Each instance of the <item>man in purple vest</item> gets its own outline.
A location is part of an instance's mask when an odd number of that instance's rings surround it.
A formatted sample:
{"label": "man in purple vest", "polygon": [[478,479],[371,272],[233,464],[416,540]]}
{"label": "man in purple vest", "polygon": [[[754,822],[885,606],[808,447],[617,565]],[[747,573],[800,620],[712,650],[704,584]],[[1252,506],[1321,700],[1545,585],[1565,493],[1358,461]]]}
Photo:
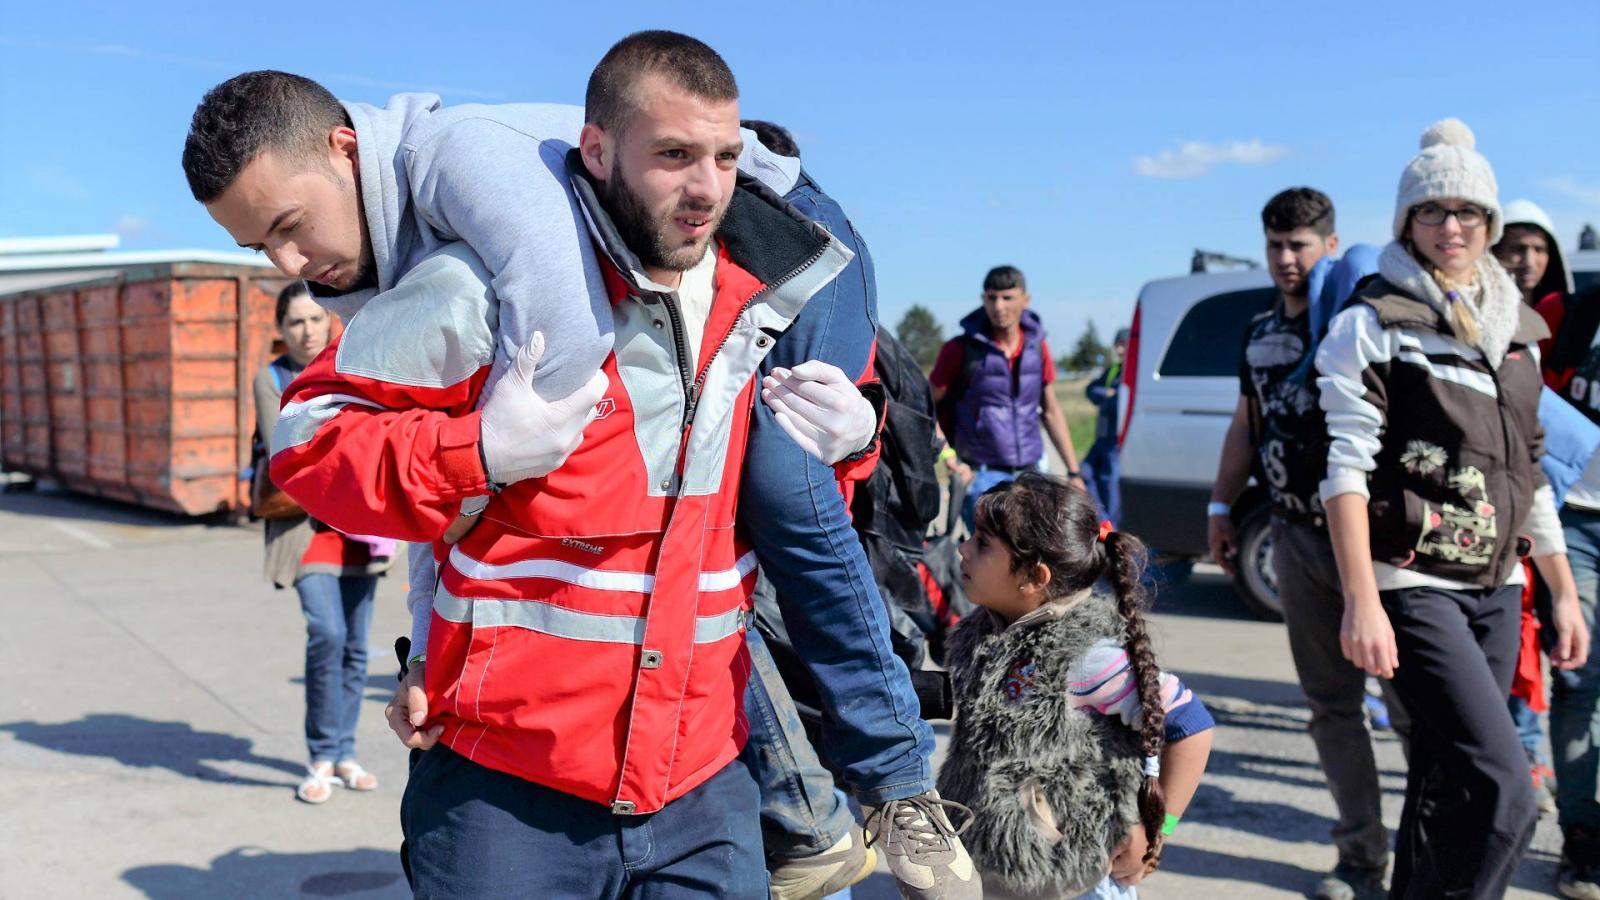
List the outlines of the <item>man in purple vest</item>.
{"label": "man in purple vest", "polygon": [[1008,481],[1022,470],[1049,471],[1040,429],[1041,423],[1067,467],[1067,476],[1081,487],[1078,460],[1060,405],[1048,387],[1055,379],[1055,369],[1040,317],[1027,309],[1030,299],[1022,271],[1007,264],[990,269],[983,282],[982,307],[962,319],[963,334],[943,344],[929,378],[942,426],[957,456],[946,460],[952,472],[968,484],[963,514],[970,530],[976,498],[994,485]]}

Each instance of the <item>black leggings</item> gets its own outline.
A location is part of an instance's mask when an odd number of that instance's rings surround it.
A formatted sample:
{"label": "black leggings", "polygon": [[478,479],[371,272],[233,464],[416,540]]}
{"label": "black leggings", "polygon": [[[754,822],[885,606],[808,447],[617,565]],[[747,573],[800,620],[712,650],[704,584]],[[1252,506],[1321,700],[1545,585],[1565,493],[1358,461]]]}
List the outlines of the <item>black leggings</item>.
{"label": "black leggings", "polygon": [[1499,898],[1504,894],[1533,836],[1537,813],[1527,760],[1505,706],[1520,646],[1521,585],[1491,589],[1455,590],[1422,586],[1382,592],[1381,599],[1395,631],[1399,660],[1393,684],[1412,720],[1411,754],[1405,801],[1399,829],[1391,898]]}

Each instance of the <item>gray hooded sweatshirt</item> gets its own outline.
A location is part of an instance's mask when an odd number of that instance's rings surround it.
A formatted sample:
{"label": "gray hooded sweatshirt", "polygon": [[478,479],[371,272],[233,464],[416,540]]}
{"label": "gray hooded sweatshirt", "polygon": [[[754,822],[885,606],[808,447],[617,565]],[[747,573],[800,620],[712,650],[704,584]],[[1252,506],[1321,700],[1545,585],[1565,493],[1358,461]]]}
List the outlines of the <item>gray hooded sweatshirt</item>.
{"label": "gray hooded sweatshirt", "polygon": [[[344,102],[358,141],[361,199],[374,259],[377,286],[339,295],[318,294],[322,303],[353,323],[338,351],[338,371],[416,385],[448,385],[469,372],[437,370],[438,356],[417,352],[415,317],[377,305],[358,327],[353,319],[375,295],[389,290],[431,254],[449,242],[465,242],[489,270],[498,304],[497,343],[484,398],[534,331],[544,332],[547,348],[536,370],[536,384],[544,397],[566,396],[600,369],[612,346],[612,311],[590,235],[571,188],[566,161],[585,121],[581,106],[535,103],[443,107],[436,94],[396,94],[385,107]],[[415,653],[425,647],[436,572],[430,544],[409,547],[410,595]],[[798,183],[799,160],[769,153],[748,130],[738,167],[782,196]],[[450,328],[450,315],[441,310],[439,327]]]}
{"label": "gray hooded sweatshirt", "polygon": [[[611,309],[592,244],[571,189],[566,162],[585,120],[581,106],[537,103],[443,107],[435,94],[396,94],[384,108],[360,103],[344,103],[358,137],[361,194],[377,277],[377,287],[321,299],[347,319],[378,292],[386,291],[430,253],[449,242],[464,241],[488,268],[500,307],[498,346],[489,382],[492,386],[535,330],[546,334],[546,351],[537,368],[539,391],[546,397],[563,397],[583,384],[603,363],[612,345]],[[792,189],[798,178],[799,161],[768,153],[748,131],[739,167],[782,195]],[[402,341],[376,351],[390,357],[378,365],[383,371],[403,373],[417,364]],[[433,383],[436,373],[410,373],[417,383]],[[339,371],[348,371],[342,352]]]}

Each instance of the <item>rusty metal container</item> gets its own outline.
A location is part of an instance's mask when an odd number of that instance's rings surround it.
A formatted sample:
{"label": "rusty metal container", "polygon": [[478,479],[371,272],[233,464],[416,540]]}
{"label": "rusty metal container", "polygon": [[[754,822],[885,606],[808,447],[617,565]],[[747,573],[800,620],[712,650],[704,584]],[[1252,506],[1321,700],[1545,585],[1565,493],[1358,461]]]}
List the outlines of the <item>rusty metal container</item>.
{"label": "rusty metal container", "polygon": [[240,265],[174,262],[89,273],[79,280],[0,295],[0,468],[53,480],[73,490],[189,515],[224,513],[244,508],[248,495],[238,476],[248,464],[255,416],[250,388],[255,372],[273,358],[275,297],[285,281],[270,270]]}

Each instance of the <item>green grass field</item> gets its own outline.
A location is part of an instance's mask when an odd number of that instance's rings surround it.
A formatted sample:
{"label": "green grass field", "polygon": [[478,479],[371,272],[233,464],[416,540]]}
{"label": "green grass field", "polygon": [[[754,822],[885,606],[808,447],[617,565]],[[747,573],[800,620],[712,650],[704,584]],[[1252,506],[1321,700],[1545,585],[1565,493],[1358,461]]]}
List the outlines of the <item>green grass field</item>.
{"label": "green grass field", "polygon": [[1088,379],[1079,379],[1070,381],[1058,381],[1053,389],[1067,419],[1074,447],[1080,458],[1093,442],[1096,419],[1096,411],[1085,396],[1083,392]]}

